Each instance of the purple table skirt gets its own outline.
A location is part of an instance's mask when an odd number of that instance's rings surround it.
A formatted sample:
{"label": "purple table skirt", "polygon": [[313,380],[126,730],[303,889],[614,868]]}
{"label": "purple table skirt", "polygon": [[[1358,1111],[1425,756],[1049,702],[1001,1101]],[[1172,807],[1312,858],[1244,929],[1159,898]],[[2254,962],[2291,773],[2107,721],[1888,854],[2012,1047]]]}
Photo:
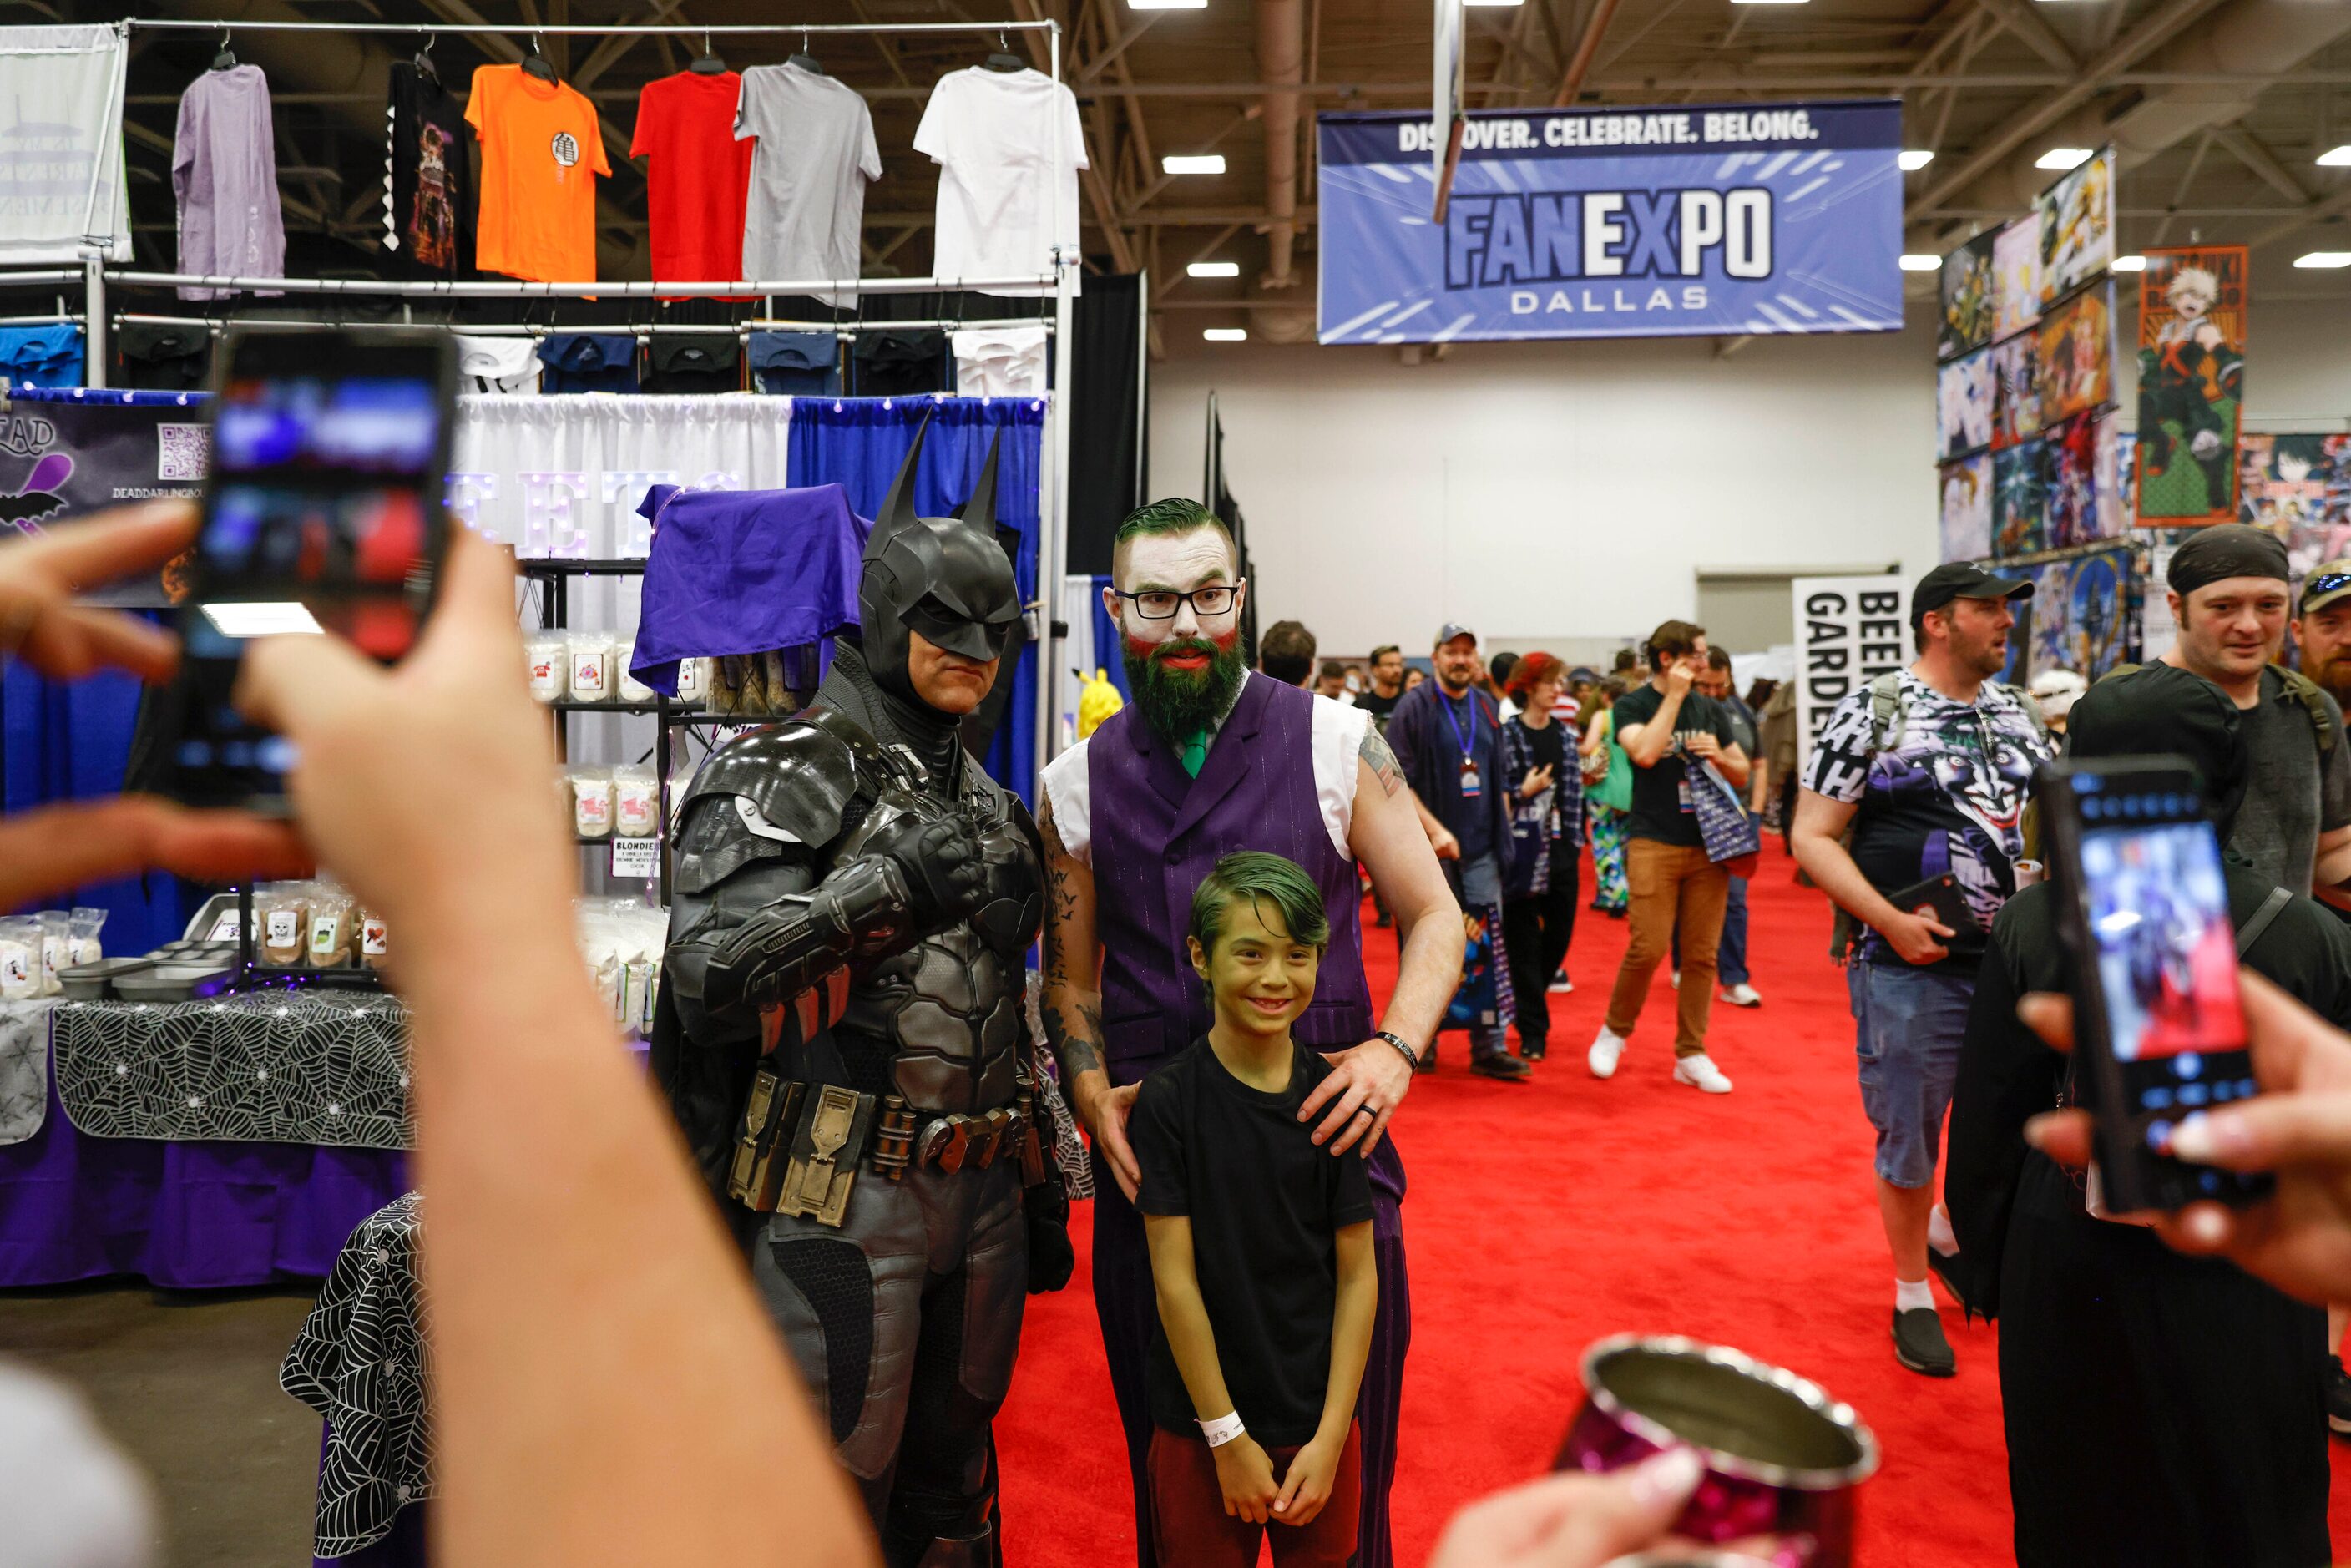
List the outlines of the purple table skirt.
{"label": "purple table skirt", "polygon": [[216,1141],[172,1143],[88,1137],[75,1130],[51,1085],[45,1124],[29,1140],[0,1148],[0,1288],[42,1286],[127,1273],[171,1289],[221,1289],[266,1284],[289,1276],[324,1278],[358,1222],[409,1188],[405,1152]]}

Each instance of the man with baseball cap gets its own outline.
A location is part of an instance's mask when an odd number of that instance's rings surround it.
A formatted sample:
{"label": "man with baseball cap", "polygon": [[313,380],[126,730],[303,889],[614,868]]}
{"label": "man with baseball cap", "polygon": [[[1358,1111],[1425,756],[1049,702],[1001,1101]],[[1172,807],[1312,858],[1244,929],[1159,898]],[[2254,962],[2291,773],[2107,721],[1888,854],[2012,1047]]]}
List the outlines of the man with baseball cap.
{"label": "man with baseball cap", "polygon": [[[1484,673],[1477,634],[1464,624],[1447,623],[1440,629],[1431,653],[1437,678],[1405,693],[1390,717],[1384,735],[1422,810],[1438,857],[1458,862],[1458,888],[1465,915],[1482,923],[1490,956],[1501,954],[1502,886],[1514,845],[1509,824],[1507,768],[1497,704],[1477,684]],[[1505,1082],[1525,1081],[1531,1070],[1508,1051],[1507,1032],[1516,1012],[1506,964],[1492,962],[1496,1006],[1470,1023],[1471,1071]],[[1434,1044],[1425,1061],[1434,1063]]]}
{"label": "man with baseball cap", "polygon": [[2007,663],[2014,602],[2032,596],[2033,584],[1963,562],[1936,567],[1913,590],[1909,612],[1917,660],[1849,694],[1832,709],[1806,765],[1790,844],[1800,864],[1841,908],[1839,956],[1846,963],[1864,1107],[1876,1133],[1876,1189],[1896,1276],[1892,1336],[1898,1364],[1923,1375],[1951,1377],[1957,1367],[1928,1280],[1930,1260],[1957,1253],[1947,1214],[1935,1203],[1935,1166],[1977,977],[1993,916],[2016,887],[2014,863],[2024,855],[2022,821],[2034,768],[2054,754],[2036,707],[2026,695],[1996,680]]}
{"label": "man with baseball cap", "polygon": [[2339,704],[2351,695],[2351,558],[2319,563],[2304,579],[2297,614],[2292,624],[2302,672]]}
{"label": "man with baseball cap", "polygon": [[[2178,639],[2161,662],[2188,670],[2222,688],[2243,712],[2252,779],[2227,847],[2276,885],[2340,902],[2339,885],[2351,877],[2351,754],[2346,753],[2341,706],[2312,678],[2280,666],[2289,604],[2289,558],[2283,542],[2264,529],[2232,524],[2201,528],[2174,553],[2166,573]],[[2325,592],[2305,589],[2303,620],[2316,622],[2332,601]]]}

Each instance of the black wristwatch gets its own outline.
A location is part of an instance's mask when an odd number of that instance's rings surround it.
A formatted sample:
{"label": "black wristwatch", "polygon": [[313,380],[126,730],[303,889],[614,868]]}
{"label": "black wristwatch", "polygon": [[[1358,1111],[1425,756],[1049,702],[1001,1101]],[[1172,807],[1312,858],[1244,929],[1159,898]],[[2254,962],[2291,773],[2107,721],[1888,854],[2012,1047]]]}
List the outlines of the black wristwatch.
{"label": "black wristwatch", "polygon": [[1417,1069],[1420,1062],[1418,1052],[1405,1040],[1395,1033],[1384,1030],[1374,1031],[1374,1036],[1389,1043],[1401,1052],[1409,1064]]}

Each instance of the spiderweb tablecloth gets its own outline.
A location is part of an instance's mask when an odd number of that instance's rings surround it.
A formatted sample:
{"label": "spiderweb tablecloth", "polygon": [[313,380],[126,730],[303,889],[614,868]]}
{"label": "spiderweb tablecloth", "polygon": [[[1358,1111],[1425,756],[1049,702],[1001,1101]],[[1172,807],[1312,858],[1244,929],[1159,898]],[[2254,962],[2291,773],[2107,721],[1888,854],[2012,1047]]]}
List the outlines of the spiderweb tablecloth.
{"label": "spiderweb tablecloth", "polygon": [[48,1021],[55,1002],[45,999],[0,1002],[0,1147],[21,1143],[37,1134],[45,1123],[47,1094]]}

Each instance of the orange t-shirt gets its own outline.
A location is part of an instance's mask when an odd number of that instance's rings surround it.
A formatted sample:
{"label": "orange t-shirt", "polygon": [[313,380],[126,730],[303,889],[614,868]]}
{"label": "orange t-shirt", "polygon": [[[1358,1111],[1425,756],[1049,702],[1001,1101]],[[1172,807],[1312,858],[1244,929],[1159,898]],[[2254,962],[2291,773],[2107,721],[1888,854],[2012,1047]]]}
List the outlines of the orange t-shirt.
{"label": "orange t-shirt", "polygon": [[476,131],[482,152],[476,254],[477,267],[529,281],[588,282],[596,278],[595,175],[611,175],[597,114],[590,99],[568,85],[527,76],[519,65],[482,66],[475,70],[465,117]]}

